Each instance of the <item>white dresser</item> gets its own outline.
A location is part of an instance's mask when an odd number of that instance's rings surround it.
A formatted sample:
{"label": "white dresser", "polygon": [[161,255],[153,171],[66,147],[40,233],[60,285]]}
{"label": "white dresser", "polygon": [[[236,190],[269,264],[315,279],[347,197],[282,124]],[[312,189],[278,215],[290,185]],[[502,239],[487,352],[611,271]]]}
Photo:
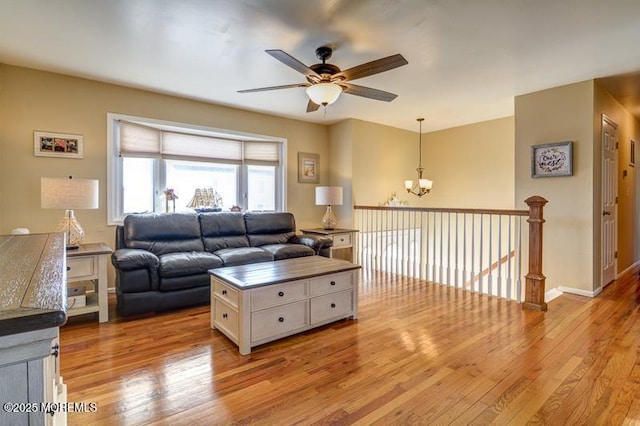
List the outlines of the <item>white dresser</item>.
{"label": "white dresser", "polygon": [[238,345],[242,355],[249,354],[252,347],[262,344],[345,318],[357,319],[358,279],[358,266],[349,262],[316,256],[215,269],[211,271],[211,328],[218,329]]}

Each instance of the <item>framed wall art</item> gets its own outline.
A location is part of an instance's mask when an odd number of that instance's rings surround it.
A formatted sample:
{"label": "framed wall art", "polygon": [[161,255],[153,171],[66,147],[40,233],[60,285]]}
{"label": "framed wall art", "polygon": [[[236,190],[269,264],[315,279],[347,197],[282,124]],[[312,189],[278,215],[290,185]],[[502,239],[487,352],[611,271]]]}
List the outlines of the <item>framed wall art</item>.
{"label": "framed wall art", "polygon": [[572,164],[572,141],[537,145],[533,145],[531,151],[531,174],[532,178],[571,176],[573,171]]}
{"label": "framed wall art", "polygon": [[34,131],[34,155],[48,157],[71,158],[83,158],[83,136],[81,135]]}
{"label": "framed wall art", "polygon": [[298,152],[298,183],[319,183],[319,155],[317,154]]}

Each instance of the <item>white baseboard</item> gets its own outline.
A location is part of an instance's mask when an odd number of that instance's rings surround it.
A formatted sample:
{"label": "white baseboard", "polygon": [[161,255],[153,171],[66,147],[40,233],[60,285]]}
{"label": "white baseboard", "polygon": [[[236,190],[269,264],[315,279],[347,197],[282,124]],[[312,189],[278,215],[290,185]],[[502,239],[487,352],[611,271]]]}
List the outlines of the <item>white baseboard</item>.
{"label": "white baseboard", "polygon": [[625,275],[626,274],[631,272],[632,270],[640,265],[640,260],[638,260],[623,271],[619,273],[616,274],[616,279],[618,279]]}
{"label": "white baseboard", "polygon": [[564,293],[557,288],[555,288],[550,290],[546,291],[545,296],[545,302],[547,303],[563,294]]}
{"label": "white baseboard", "polygon": [[602,288],[599,288],[593,291],[591,291],[579,289],[568,287],[560,286],[556,288],[563,293],[568,293],[586,297],[588,297],[592,298],[598,295],[602,290]]}

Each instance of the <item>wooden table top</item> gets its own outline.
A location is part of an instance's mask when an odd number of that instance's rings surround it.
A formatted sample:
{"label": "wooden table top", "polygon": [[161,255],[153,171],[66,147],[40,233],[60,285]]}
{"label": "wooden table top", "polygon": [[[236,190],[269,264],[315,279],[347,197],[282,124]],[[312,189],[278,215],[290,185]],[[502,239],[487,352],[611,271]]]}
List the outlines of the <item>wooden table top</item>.
{"label": "wooden table top", "polygon": [[355,229],[335,228],[331,229],[317,228],[307,228],[299,230],[304,233],[323,235],[331,235],[335,234],[346,233],[359,232],[359,230]]}
{"label": "wooden table top", "polygon": [[59,326],[66,322],[66,282],[64,233],[53,233],[51,234],[37,234],[0,236],[0,336]]}
{"label": "wooden table top", "polygon": [[228,267],[218,268],[209,270],[210,274],[218,278],[224,282],[242,290],[285,282],[310,278],[329,274],[349,271],[362,268],[360,266],[347,261],[319,256],[308,256],[298,258]]}
{"label": "wooden table top", "polygon": [[103,243],[89,243],[85,244],[81,244],[77,249],[67,249],[67,257],[75,257],[79,256],[92,255],[111,254],[112,252],[110,247]]}

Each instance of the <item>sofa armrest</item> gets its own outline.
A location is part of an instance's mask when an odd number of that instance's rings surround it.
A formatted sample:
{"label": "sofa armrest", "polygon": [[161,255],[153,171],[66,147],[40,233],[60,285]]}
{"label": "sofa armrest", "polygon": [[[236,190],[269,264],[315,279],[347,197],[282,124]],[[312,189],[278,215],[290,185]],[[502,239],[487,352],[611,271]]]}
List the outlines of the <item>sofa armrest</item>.
{"label": "sofa armrest", "polygon": [[154,254],[148,251],[140,249],[119,249],[114,251],[111,257],[111,261],[115,268],[122,270],[151,269],[155,269],[159,267],[159,258]]}
{"label": "sofa armrest", "polygon": [[316,254],[320,254],[320,250],[331,247],[334,241],[329,238],[321,236],[303,235],[295,235],[289,239],[289,243],[306,245],[314,250]]}

